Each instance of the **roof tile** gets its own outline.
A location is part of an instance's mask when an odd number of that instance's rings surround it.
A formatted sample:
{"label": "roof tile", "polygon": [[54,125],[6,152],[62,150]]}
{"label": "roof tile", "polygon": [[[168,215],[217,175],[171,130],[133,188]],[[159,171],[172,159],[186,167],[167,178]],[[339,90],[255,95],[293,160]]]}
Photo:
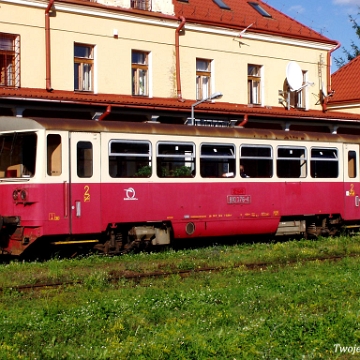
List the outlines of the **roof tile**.
{"label": "roof tile", "polygon": [[186,3],[178,0],[173,0],[175,7],[175,13],[179,16],[184,16],[188,21],[202,23],[207,23],[241,30],[252,24],[250,31],[253,32],[264,33],[293,38],[304,39],[333,44],[337,44],[337,42],[329,39],[286,15],[260,0],[256,1],[265,11],[271,15],[271,18],[261,15],[254,7],[250,5],[248,0],[227,0],[225,1],[231,10],[221,9],[214,1],[208,0],[190,0]]}
{"label": "roof tile", "polygon": [[357,79],[357,75],[360,74],[360,56],[358,56],[335,72],[332,76],[332,89],[335,91],[333,95],[330,99],[329,104],[340,102],[356,102],[360,101],[360,83]]}

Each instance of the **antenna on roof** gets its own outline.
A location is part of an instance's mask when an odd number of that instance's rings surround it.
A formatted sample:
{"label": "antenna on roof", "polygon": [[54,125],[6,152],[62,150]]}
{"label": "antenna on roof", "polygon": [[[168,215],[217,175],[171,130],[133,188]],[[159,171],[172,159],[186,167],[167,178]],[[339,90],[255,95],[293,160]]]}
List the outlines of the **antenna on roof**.
{"label": "antenna on roof", "polygon": [[[245,33],[247,30],[248,29],[254,24],[252,23],[249,25],[239,33],[238,37],[241,38],[242,38],[242,37]],[[243,45],[249,46],[249,45],[244,43],[237,38],[233,38],[233,40],[239,42],[239,46],[240,48],[242,44]]]}
{"label": "antenna on roof", "polygon": [[239,37],[241,38],[244,34],[253,24],[252,22],[250,25],[249,25],[239,33]]}

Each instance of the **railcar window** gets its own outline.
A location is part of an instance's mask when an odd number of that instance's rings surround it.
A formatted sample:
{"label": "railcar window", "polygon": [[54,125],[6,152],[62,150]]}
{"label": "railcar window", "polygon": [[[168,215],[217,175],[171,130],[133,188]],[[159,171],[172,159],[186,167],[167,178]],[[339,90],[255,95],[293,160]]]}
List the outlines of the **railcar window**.
{"label": "railcar window", "polygon": [[215,144],[201,144],[200,171],[201,177],[226,177],[230,178],[235,176],[235,145]]}
{"label": "railcar window", "polygon": [[77,173],[78,177],[83,178],[88,178],[92,177],[93,173],[93,147],[91,142],[89,142],[81,141],[77,143]]}
{"label": "railcar window", "polygon": [[311,151],[311,170],[310,168],[311,177],[316,178],[337,178],[339,171],[338,150],[335,148],[312,148]]}
{"label": "railcar window", "polygon": [[50,176],[57,176],[61,175],[62,171],[62,167],[61,144],[61,136],[58,134],[49,134],[47,137],[47,174]]}
{"label": "railcar window", "polygon": [[277,176],[280,178],[305,178],[307,175],[307,157],[306,148],[302,147],[294,147],[280,146],[277,150]]}
{"label": "railcar window", "polygon": [[191,177],[195,176],[195,145],[191,143],[162,143],[158,143],[157,152],[157,175],[162,178],[173,177]]}
{"label": "railcar window", "polygon": [[109,175],[114,178],[119,178],[142,177],[146,178],[151,176],[152,172],[151,144],[149,142],[141,141],[134,141],[112,140],[109,144]]}
{"label": "railcar window", "polygon": [[12,178],[33,177],[35,173],[36,159],[37,137],[35,133],[13,133],[0,136],[0,178],[10,177]]}
{"label": "railcar window", "polygon": [[357,175],[357,170],[356,166],[357,162],[356,157],[356,151],[350,150],[352,151],[348,151],[348,177],[351,178],[355,178]]}
{"label": "railcar window", "polygon": [[269,178],[273,176],[273,152],[271,146],[245,145],[240,146],[240,166],[242,170],[241,175],[242,177],[263,178]]}

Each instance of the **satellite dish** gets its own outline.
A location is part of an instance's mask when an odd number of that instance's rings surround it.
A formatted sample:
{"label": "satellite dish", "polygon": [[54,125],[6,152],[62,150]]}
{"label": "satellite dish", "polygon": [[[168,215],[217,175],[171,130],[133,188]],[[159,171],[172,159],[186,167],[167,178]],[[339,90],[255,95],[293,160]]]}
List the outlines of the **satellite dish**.
{"label": "satellite dish", "polygon": [[299,65],[294,61],[290,61],[287,65],[286,70],[286,75],[288,83],[292,91],[296,91],[302,88],[303,84],[303,74],[301,69]]}

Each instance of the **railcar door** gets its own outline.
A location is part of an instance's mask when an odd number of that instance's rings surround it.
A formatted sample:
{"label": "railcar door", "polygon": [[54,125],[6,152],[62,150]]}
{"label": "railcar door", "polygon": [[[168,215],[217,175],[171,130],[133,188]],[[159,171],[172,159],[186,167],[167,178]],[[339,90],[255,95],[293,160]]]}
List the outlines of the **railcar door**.
{"label": "railcar door", "polygon": [[71,234],[91,234],[101,232],[100,209],[100,133],[72,132],[70,135],[70,199],[71,229]]}
{"label": "railcar door", "polygon": [[359,181],[360,177],[359,170],[359,145],[348,144],[344,144],[343,153],[344,159],[344,188],[345,202],[344,216],[345,220],[351,220],[360,219],[360,186]]}

